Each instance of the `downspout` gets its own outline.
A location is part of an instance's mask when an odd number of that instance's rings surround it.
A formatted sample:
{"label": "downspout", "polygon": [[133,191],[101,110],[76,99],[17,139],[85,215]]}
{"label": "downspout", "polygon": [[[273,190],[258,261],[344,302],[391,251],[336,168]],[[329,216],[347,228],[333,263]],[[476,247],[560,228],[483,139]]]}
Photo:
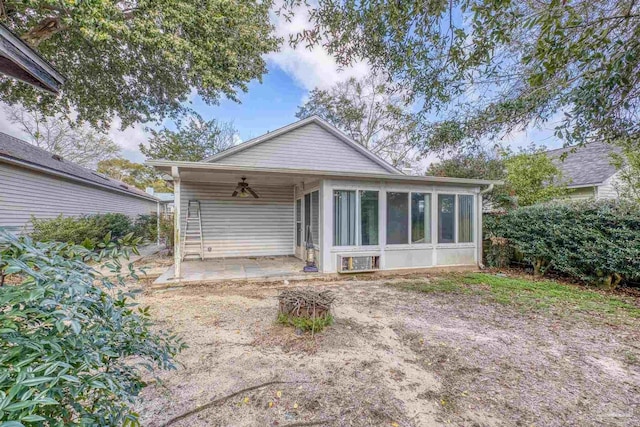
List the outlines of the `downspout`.
{"label": "downspout", "polygon": [[492,191],[495,185],[491,182],[485,189],[480,191],[479,193],[477,210],[478,214],[478,226],[477,239],[478,243],[477,252],[477,263],[479,268],[484,269],[485,267],[483,263],[483,198],[482,196]]}

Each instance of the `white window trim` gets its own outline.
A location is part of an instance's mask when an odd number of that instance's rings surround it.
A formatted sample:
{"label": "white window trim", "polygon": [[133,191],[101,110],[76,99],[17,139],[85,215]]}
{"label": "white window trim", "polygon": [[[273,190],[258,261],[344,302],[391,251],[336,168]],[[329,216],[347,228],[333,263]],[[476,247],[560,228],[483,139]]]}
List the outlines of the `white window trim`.
{"label": "white window trim", "polygon": [[[461,195],[472,196],[473,204],[472,204],[474,219],[477,215],[477,194],[469,192],[452,191],[454,192],[415,189],[410,190],[399,188],[377,188],[373,186],[356,186],[350,187],[341,186],[331,188],[333,204],[335,191],[355,191],[356,195],[356,244],[347,246],[334,246],[335,230],[334,206],[332,204],[332,218],[331,222],[332,240],[331,251],[349,251],[354,249],[370,251],[380,250],[383,246],[385,250],[421,249],[440,248],[468,248],[476,246],[476,231],[474,227],[471,242],[459,242],[459,217],[460,203],[459,199]],[[396,244],[386,243],[387,219],[385,214],[382,229],[385,234],[385,245],[379,245],[364,246],[361,242],[361,210],[360,191],[374,191],[378,193],[378,213],[379,231],[383,218],[380,213],[382,208],[386,211],[388,202],[387,193],[408,193],[408,243]],[[415,193],[429,195],[431,208],[430,216],[431,242],[425,243],[412,243],[411,212],[411,196]],[[444,243],[438,243],[439,229],[439,215],[433,216],[434,212],[439,213],[438,199],[439,195],[455,196],[454,225],[454,242]],[[381,207],[382,200],[381,193],[385,192],[385,206]],[[378,236],[378,241],[381,242],[381,236]]]}
{"label": "white window trim", "polygon": [[[331,250],[348,251],[353,248],[358,248],[361,252],[363,249],[367,251],[372,250],[380,250],[381,246],[379,243],[381,238],[378,234],[378,245],[362,245],[361,226],[361,202],[360,191],[369,191],[378,193],[378,233],[379,235],[381,217],[380,214],[380,208],[381,201],[380,194],[383,190],[366,186],[364,187],[347,188],[341,187],[336,187],[332,188],[332,219],[331,223],[332,239]],[[340,246],[335,245],[335,191],[355,191],[356,199],[356,210],[355,221],[356,245]]]}
{"label": "white window trim", "polygon": [[[475,220],[478,214],[477,212],[477,194],[464,192],[447,192],[441,191],[436,193],[435,200],[436,211],[438,214],[435,219],[436,231],[435,236],[436,238],[435,249],[442,248],[442,249],[449,248],[459,248],[476,247],[476,239]],[[442,243],[438,242],[439,230],[439,207],[438,196],[441,195],[455,196],[454,225],[454,242]],[[472,207],[473,219],[472,223],[474,227],[471,234],[472,240],[471,242],[459,242],[459,222],[460,196],[472,196]]]}
{"label": "white window trim", "polygon": [[[387,190],[386,193],[408,193],[408,243],[396,244],[386,244],[385,249],[395,250],[406,249],[426,249],[434,247],[432,230],[433,224],[432,211],[433,197],[434,191],[404,190],[406,191],[398,190]],[[413,193],[418,194],[429,195],[430,199],[430,210],[429,214],[430,224],[430,233],[429,238],[430,242],[420,243],[413,243],[412,240],[411,203]],[[384,224],[385,234],[387,229],[387,223]],[[388,197],[387,202],[388,204]]]}

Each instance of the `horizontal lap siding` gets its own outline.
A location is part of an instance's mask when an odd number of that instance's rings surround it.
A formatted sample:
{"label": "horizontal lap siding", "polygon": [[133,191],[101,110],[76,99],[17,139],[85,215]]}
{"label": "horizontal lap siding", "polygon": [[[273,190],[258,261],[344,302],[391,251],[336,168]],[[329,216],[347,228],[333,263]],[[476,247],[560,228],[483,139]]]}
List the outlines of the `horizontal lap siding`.
{"label": "horizontal lap siding", "polygon": [[237,198],[231,197],[235,184],[214,184],[181,182],[181,195],[182,229],[184,233],[188,200],[199,200],[201,205],[205,258],[252,256],[287,255],[293,254],[294,236],[294,220],[293,187],[289,186],[281,187],[262,186],[248,182],[261,198]]}
{"label": "horizontal lap siding", "polygon": [[85,214],[105,213],[109,212],[125,214],[134,217],[140,214],[148,214],[156,211],[156,202],[92,187],[0,162],[0,227],[21,228],[25,226],[29,230],[31,215],[41,219],[53,218],[61,214],[68,216],[77,216]]}
{"label": "horizontal lap siding", "polygon": [[239,152],[220,159],[217,163],[223,164],[260,167],[285,168],[354,172],[389,173],[387,170],[316,124],[312,123]]}

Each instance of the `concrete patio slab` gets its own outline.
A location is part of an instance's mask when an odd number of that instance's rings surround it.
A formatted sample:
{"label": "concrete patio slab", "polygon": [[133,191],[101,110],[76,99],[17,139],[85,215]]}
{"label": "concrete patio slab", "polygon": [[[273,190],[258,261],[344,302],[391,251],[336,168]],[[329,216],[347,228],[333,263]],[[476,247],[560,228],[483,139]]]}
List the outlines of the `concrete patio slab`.
{"label": "concrete patio slab", "polygon": [[174,278],[174,267],[172,266],[154,281],[153,285],[182,284],[200,282],[219,282],[263,279],[274,280],[284,279],[297,280],[311,279],[321,277],[321,273],[303,273],[304,262],[292,256],[274,256],[269,257],[225,258],[220,258],[204,260],[190,260],[182,262],[182,277]]}

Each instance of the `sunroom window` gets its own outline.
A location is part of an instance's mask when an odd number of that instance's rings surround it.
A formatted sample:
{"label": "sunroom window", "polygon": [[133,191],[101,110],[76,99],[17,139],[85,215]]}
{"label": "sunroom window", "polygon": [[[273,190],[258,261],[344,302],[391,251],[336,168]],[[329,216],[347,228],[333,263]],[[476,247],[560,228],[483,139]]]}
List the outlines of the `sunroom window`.
{"label": "sunroom window", "polygon": [[455,204],[456,196],[452,195],[438,194],[438,243],[455,243]]}
{"label": "sunroom window", "polygon": [[423,193],[411,193],[411,239],[412,243],[431,243],[431,195]]}
{"label": "sunroom window", "polygon": [[473,224],[474,217],[473,200],[473,195],[459,195],[458,233],[458,243],[469,243],[474,241],[473,236],[474,229]]}
{"label": "sunroom window", "polygon": [[334,190],[334,246],[351,246],[356,245],[356,192],[349,190]]}
{"label": "sunroom window", "polygon": [[367,191],[361,190],[360,193],[360,244],[364,246],[378,245],[378,191]]}
{"label": "sunroom window", "polygon": [[409,232],[408,218],[409,212],[408,193],[398,192],[387,192],[387,244],[408,244]]}

